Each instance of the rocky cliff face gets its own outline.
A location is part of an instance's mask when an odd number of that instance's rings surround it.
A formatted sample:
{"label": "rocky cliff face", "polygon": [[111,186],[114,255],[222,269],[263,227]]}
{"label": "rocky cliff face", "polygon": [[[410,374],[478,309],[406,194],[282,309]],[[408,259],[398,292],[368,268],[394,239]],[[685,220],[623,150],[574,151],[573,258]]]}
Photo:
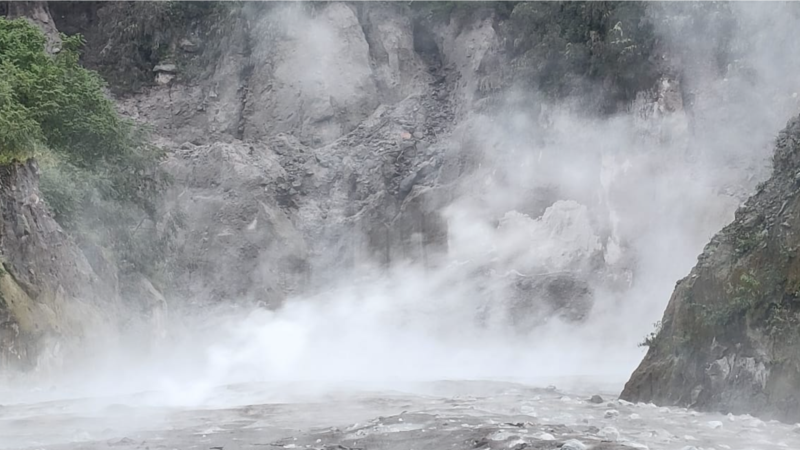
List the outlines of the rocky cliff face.
{"label": "rocky cliff face", "polygon": [[119,300],[115,270],[99,276],[82,252],[51,217],[38,191],[38,168],[34,161],[0,167],[0,203],[2,207],[2,221],[0,225],[0,256],[2,263],[0,274],[0,372],[7,373],[12,369],[38,369],[57,368],[64,359],[74,358],[95,346],[100,346],[115,335],[115,326],[123,310]]}
{"label": "rocky cliff face", "polygon": [[[165,166],[177,181],[164,202],[159,221],[141,226],[159,235],[174,225],[172,256],[166,265],[169,296],[201,302],[248,299],[278,305],[287,295],[319,286],[345,272],[368,266],[414,261],[435,267],[445,256],[473,261],[479,273],[516,271],[525,277],[535,273],[566,271],[619,287],[631,284],[629,246],[612,223],[610,208],[625,204],[607,181],[595,180],[605,197],[584,186],[563,187],[574,170],[601,171],[624,162],[580,154],[581,169],[564,166],[559,149],[535,155],[523,149],[526,139],[546,148],[543,136],[558,133],[557,114],[546,100],[526,91],[525,75],[539,66],[528,58],[514,59],[515,31],[495,7],[463,8],[444,18],[397,3],[324,3],[305,5],[247,3],[229,7],[224,2],[196,13],[194,3],[163,10],[148,4],[51,4],[51,10],[59,29],[87,35],[85,62],[119,81],[125,76],[104,63],[150,68],[144,86],[118,98],[122,112],[153,127],[159,144],[171,150]],[[658,144],[688,132],[679,79],[665,75],[651,88],[618,110],[637,109],[640,134]],[[476,225],[536,242],[553,238],[581,243],[572,256],[538,261],[499,241],[476,244],[453,229]],[[472,251],[500,246],[502,256]],[[521,164],[532,169],[524,178],[516,170]],[[122,40],[117,30],[137,30]],[[539,282],[513,282],[508,284],[531,287]],[[143,45],[129,49],[131,39]]]}
{"label": "rocky cliff face", "polygon": [[797,350],[800,339],[800,275],[798,263],[797,231],[800,226],[800,199],[797,195],[800,181],[800,118],[794,118],[779,135],[775,151],[773,176],[737,211],[735,220],[712,239],[687,277],[679,281],[670,300],[659,329],[647,342],[649,351],[626,385],[621,398],[632,401],[653,402],[740,414],[745,412],[796,423],[800,418],[800,359]]}
{"label": "rocky cliff face", "polygon": [[[461,85],[462,71],[473,77],[467,63],[473,55],[457,55],[454,61],[440,54],[439,45],[453,45],[453,30],[430,30],[423,45],[404,5],[317,4],[311,11],[288,5],[269,7],[250,3],[229,17],[234,31],[218,40],[185,30],[184,47],[178,46],[156,68],[179,61],[170,79],[120,101],[122,112],[154,126],[161,144],[174,150],[165,166],[176,178],[175,188],[165,204],[165,215],[187,218],[177,236],[173,262],[176,296],[217,301],[250,298],[273,304],[313,279],[320,283],[340,270],[350,270],[363,263],[389,263],[407,259],[430,260],[447,246],[445,226],[439,210],[451,196],[452,184],[465,169],[461,165],[467,156],[448,161],[442,175],[447,139],[455,121],[453,99]],[[488,23],[458,33],[460,40],[487,41],[497,40]],[[210,58],[209,69],[203,76],[193,76],[191,67]]]}
{"label": "rocky cliff face", "polygon": [[[436,266],[446,252],[451,238],[443,209],[460,193],[486,177],[497,160],[490,154],[507,144],[486,137],[501,132],[473,113],[493,109],[505,100],[501,92],[514,79],[504,65],[503,37],[492,9],[476,9],[455,21],[416,16],[402,4],[349,4],[333,2],[300,9],[295,5],[249,5],[224,13],[226,33],[218,38],[191,23],[174,32],[169,51],[154,63],[154,85],[119,100],[121,111],[154,127],[162,145],[173,150],[166,166],[176,179],[175,188],[165,206],[165,216],[187,218],[177,236],[173,261],[174,296],[213,301],[249,298],[277,305],[287,294],[321,285],[342,273],[365,266],[414,261]],[[490,224],[511,209],[528,207],[523,202],[491,206],[479,219]],[[559,197],[533,212],[534,218]],[[520,270],[544,270],[534,265]]]}

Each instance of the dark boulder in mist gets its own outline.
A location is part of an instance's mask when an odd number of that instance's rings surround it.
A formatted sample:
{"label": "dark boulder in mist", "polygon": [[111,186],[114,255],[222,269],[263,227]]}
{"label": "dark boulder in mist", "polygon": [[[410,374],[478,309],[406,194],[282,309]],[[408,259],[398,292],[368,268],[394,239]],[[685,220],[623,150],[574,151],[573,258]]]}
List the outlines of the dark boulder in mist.
{"label": "dark boulder in mist", "polygon": [[621,397],[626,400],[683,406],[739,414],[746,413],[793,422],[800,421],[800,252],[800,199],[796,174],[800,172],[800,118],[794,118],[779,135],[775,151],[773,174],[736,213],[735,220],[712,239],[687,277],[679,281],[666,309],[660,328],[645,341],[649,351],[626,385]]}

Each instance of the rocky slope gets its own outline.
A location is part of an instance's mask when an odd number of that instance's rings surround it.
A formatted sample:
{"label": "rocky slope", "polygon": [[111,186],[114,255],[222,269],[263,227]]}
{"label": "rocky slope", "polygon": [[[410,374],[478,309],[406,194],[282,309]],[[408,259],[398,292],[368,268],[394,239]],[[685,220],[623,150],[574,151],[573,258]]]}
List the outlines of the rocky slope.
{"label": "rocky slope", "polygon": [[779,135],[775,151],[773,176],[737,211],[735,220],[712,239],[687,277],[679,281],[669,302],[659,329],[648,341],[649,351],[626,385],[621,398],[632,401],[652,402],[734,413],[748,412],[785,421],[800,422],[800,355],[797,350],[800,340],[800,275],[798,271],[797,230],[800,225],[800,201],[797,194],[800,181],[800,118],[794,118]]}

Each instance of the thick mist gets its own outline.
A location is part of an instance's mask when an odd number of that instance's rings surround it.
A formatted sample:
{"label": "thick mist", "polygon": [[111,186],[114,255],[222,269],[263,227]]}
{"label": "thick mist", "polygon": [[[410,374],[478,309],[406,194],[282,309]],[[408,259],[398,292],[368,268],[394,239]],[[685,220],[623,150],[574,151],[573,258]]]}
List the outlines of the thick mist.
{"label": "thick mist", "polygon": [[[88,366],[42,381],[43,391],[17,390],[9,397],[107,395],[145,391],[161,392],[140,401],[175,406],[213,404],[215,386],[253,382],[304,383],[303,396],[348,384],[367,388],[403,388],[415,381],[447,379],[512,379],[544,384],[620,387],[645,352],[638,346],[660,318],[677,280],[686,275],[709,238],[732,219],[735,209],[769,173],[773,137],[798,108],[800,58],[796,48],[796,6],[789,4],[730,4],[734,26],[702,27],[693,22],[716,23],[716,10],[689,9],[677,12],[661,5],[650,8],[662,41],[683,72],[663,79],[659,101],[641,97],[625,113],[604,119],[588,118],[571,103],[530,105],[490,115],[469,114],[446,139],[451,147],[473,149],[480,162],[478,169],[456,183],[456,197],[442,212],[448,223],[448,255],[440,265],[398,264],[390,268],[366,267],[323,288],[291,298],[279,310],[222,308],[198,312],[191,317],[173,317],[175,335],[152,354],[116,350]],[[586,320],[575,324],[555,317],[525,331],[510,325],[503,280],[514,275],[556,274],[564,272],[585,274],[594,291],[594,303]],[[317,86],[331,61],[314,55],[329,55],[325,30],[318,27],[308,39],[308,55],[297,55],[311,75],[299,82]],[[695,44],[719,41],[731,57],[721,68],[707,65],[708,57],[717,47]],[[288,401],[298,392],[286,387],[265,400]],[[594,273],[597,255],[602,257],[603,274]],[[476,270],[489,270],[488,277],[475,277]]]}

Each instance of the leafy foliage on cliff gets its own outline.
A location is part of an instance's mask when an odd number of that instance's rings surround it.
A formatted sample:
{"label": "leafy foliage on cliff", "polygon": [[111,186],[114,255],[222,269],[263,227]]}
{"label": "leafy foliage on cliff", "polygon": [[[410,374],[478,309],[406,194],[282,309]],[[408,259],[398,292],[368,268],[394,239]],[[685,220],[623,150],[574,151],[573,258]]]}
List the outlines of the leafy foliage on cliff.
{"label": "leafy foliage on cliff", "polygon": [[33,143],[40,143],[67,156],[71,164],[85,168],[92,167],[102,160],[122,160],[131,150],[132,127],[116,115],[113,103],[103,95],[104,84],[97,75],[80,67],[78,63],[78,50],[82,43],[80,36],[64,37],[62,50],[53,58],[44,51],[45,37],[37,27],[22,19],[14,20],[0,19],[0,95],[3,120],[0,124],[0,149],[3,155],[24,155],[33,149]]}
{"label": "leafy foliage on cliff", "polygon": [[114,249],[120,261],[131,261],[132,266],[146,266],[148,261],[135,248],[142,245],[134,241],[131,223],[134,217],[155,215],[157,194],[166,181],[158,166],[159,150],[147,144],[142,130],[118,115],[111,100],[104,95],[105,84],[99,76],[79,65],[79,50],[83,43],[81,36],[63,36],[63,49],[55,56],[45,53],[45,37],[37,27],[24,19],[10,20],[0,17],[0,163],[26,159],[35,156],[42,162],[41,190],[57,221],[83,242],[92,241],[96,244]]}

